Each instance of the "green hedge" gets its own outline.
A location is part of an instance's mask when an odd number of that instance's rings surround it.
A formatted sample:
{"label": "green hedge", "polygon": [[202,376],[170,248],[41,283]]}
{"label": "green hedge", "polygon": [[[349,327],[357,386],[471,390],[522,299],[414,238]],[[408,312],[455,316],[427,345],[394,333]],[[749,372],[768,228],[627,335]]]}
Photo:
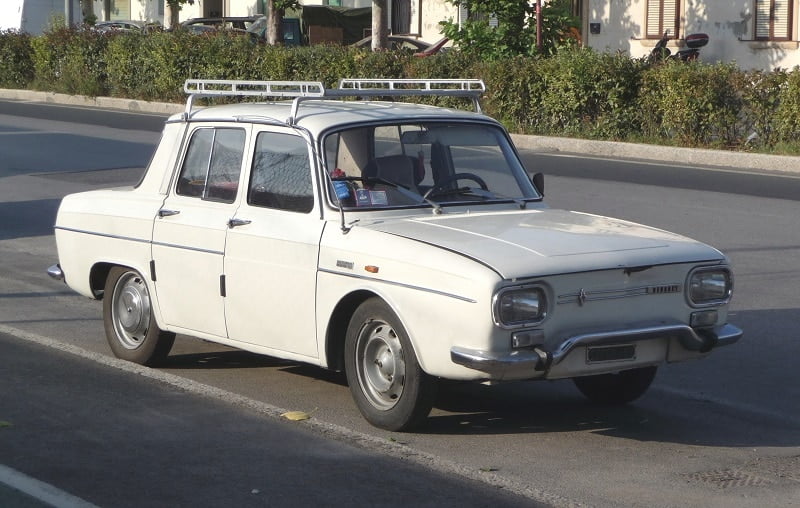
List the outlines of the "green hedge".
{"label": "green hedge", "polygon": [[[566,49],[548,57],[519,57],[498,61],[481,61],[463,52],[450,51],[422,59],[405,52],[378,52],[335,46],[288,48],[254,44],[248,38],[228,34],[194,35],[185,32],[127,33],[99,33],[87,28],[54,28],[38,37],[12,31],[0,32],[0,87],[44,90],[91,96],[103,95],[168,102],[184,102],[183,83],[187,78],[321,81],[327,86],[334,86],[340,77],[433,78],[481,77],[488,87],[482,103],[485,112],[501,120],[513,132],[562,136],[800,154],[800,70],[744,71],[732,65],[670,62],[655,65],[620,54],[599,53],[588,49]],[[461,107],[455,99],[433,98],[425,102],[446,106]]]}

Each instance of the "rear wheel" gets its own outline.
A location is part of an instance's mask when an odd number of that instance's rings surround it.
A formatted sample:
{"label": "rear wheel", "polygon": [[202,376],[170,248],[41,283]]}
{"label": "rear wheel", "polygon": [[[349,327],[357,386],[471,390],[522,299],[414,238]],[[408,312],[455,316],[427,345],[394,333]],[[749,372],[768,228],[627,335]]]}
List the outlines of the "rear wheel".
{"label": "rear wheel", "polygon": [[104,325],[107,340],[115,356],[141,365],[153,365],[164,359],[168,354],[174,342],[175,334],[159,329],[153,316],[151,301],[148,288],[143,278],[137,271],[122,267],[115,267],[110,270],[105,286],[103,308]]}
{"label": "rear wheel", "polygon": [[436,380],[422,370],[417,360],[416,355],[405,330],[394,312],[380,299],[373,298],[364,302],[355,312],[348,327],[345,346],[345,369],[352,396],[365,419],[377,427],[393,431],[409,430],[423,422],[432,408],[436,393]]}
{"label": "rear wheel", "polygon": [[593,402],[606,405],[622,405],[636,400],[646,392],[654,379],[657,370],[657,366],[652,366],[621,371],[617,373],[578,377],[573,379],[574,383],[584,396]]}

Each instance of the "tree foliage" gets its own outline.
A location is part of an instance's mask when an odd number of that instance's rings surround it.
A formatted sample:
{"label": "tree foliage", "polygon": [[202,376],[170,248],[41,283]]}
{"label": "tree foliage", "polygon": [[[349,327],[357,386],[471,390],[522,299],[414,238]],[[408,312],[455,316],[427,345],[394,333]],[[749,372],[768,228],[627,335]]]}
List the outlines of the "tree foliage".
{"label": "tree foliage", "polygon": [[448,0],[451,4],[467,9],[470,17],[459,24],[452,20],[441,23],[444,35],[454,41],[461,49],[487,59],[496,59],[522,55],[531,56],[538,53],[553,54],[560,46],[575,45],[579,42],[578,32],[579,20],[571,15],[569,0],[551,0],[542,6],[541,15],[542,22],[541,41],[541,48],[537,47],[537,15],[535,2],[515,0]]}

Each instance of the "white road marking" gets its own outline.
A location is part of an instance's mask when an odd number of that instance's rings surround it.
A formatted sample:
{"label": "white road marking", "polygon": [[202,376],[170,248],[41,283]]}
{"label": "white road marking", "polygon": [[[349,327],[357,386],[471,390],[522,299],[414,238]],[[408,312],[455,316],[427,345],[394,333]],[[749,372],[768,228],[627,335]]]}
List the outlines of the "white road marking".
{"label": "white road marking", "polygon": [[0,483],[4,484],[44,503],[60,508],[97,508],[95,505],[61,490],[51,485],[26,475],[9,467],[0,464]]}

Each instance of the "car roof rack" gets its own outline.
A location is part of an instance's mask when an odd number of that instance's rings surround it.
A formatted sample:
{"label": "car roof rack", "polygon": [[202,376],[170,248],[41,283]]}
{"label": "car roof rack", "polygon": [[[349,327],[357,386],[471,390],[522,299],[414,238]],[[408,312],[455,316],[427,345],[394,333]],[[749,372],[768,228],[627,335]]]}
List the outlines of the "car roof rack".
{"label": "car roof rack", "polygon": [[481,113],[479,99],[485,90],[484,81],[477,79],[386,79],[346,78],[339,81],[338,89],[326,89],[320,81],[260,81],[191,79],[185,81],[184,90],[189,95],[184,114],[185,119],[189,118],[193,110],[193,103],[196,98],[217,97],[277,97],[294,99],[290,117],[286,123],[293,124],[298,112],[300,102],[308,100],[319,99],[359,97],[436,96],[464,97],[472,99],[475,111]]}

